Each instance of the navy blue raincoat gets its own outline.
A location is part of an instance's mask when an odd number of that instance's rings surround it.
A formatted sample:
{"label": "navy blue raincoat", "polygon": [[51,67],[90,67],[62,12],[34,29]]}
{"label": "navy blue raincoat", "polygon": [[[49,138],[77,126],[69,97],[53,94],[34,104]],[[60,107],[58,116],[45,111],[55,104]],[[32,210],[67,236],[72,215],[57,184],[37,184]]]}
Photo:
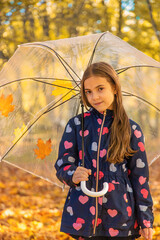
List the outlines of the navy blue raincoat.
{"label": "navy blue raincoat", "polygon": [[[81,118],[81,114],[69,120],[61,140],[59,148],[59,155],[55,165],[58,179],[70,187],[63,211],[61,226],[61,231],[73,235],[88,237],[91,236],[99,236],[116,237],[139,236],[139,228],[152,227],[153,221],[152,205],[153,205],[149,189],[148,180],[149,175],[146,155],[144,145],[144,140],[142,132],[138,124],[130,119],[131,131],[131,148],[138,151],[132,156],[120,163],[113,164],[106,161],[106,156],[110,138],[110,130],[113,120],[113,111],[108,109],[104,120],[104,115],[93,109],[88,112],[84,113],[84,148],[85,167],[92,170],[92,174],[87,182],[87,188],[95,192],[96,187],[96,179],[98,176],[98,191],[102,190],[104,181],[109,182],[109,191],[102,197],[93,198],[86,195],[81,191],[80,185],[75,185],[72,181],[72,177],[77,167],[81,165],[82,157],[82,141]],[[100,167],[97,173],[97,163]],[[98,145],[100,137],[100,145]]]}

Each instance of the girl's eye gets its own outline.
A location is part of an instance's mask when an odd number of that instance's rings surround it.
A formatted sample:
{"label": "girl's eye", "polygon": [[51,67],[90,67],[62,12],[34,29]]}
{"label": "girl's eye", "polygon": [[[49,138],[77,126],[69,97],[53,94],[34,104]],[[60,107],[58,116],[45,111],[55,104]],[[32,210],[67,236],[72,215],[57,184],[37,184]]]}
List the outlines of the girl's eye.
{"label": "girl's eye", "polygon": [[85,94],[87,95],[91,93],[91,91],[86,91]]}
{"label": "girl's eye", "polygon": [[100,88],[97,90],[101,91],[105,88]]}

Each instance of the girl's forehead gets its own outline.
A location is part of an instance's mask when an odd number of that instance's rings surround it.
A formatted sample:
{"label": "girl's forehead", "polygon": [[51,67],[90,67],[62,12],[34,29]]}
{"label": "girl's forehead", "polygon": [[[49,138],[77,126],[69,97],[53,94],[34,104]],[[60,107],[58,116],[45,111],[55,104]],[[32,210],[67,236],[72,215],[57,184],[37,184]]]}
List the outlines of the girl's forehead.
{"label": "girl's forehead", "polygon": [[92,76],[88,78],[84,81],[84,88],[92,88],[96,87],[100,85],[108,85],[108,84],[110,85],[109,81],[107,80],[110,80],[105,77],[96,76]]}

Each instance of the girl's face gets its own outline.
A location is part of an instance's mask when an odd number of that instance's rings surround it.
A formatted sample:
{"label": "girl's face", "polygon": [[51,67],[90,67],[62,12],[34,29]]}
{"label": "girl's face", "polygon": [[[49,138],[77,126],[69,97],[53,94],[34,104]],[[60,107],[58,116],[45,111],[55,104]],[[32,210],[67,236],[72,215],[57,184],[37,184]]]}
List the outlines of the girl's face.
{"label": "girl's face", "polygon": [[107,109],[113,110],[114,95],[116,92],[116,91],[110,83],[105,77],[96,76],[92,76],[90,77],[84,81],[84,86],[85,94],[90,105],[98,111],[100,112],[104,112]]}

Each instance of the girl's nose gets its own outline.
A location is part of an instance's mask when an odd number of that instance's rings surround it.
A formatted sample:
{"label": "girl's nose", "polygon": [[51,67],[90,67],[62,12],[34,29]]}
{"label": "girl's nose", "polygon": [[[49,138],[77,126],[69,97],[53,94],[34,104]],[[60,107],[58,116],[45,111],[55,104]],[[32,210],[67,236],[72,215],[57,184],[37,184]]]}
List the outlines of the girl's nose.
{"label": "girl's nose", "polygon": [[93,93],[92,95],[92,99],[95,100],[99,98],[98,94],[97,93]]}

